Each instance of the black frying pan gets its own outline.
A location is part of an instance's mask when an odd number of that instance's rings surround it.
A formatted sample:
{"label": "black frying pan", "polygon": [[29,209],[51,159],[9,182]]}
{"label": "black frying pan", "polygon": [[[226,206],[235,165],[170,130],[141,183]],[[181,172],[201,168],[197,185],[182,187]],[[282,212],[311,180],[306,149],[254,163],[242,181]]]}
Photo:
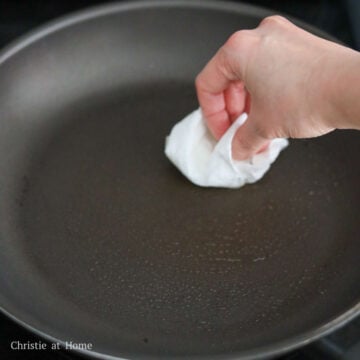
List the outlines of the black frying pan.
{"label": "black frying pan", "polygon": [[223,42],[235,30],[255,27],[268,12],[250,6],[202,1],[148,1],[121,5],[110,5],[79,13],[51,24],[8,47],[0,56],[0,304],[2,311],[36,333],[54,341],[93,344],[93,351],[82,351],[95,357],[143,359],[158,358],[209,358],[230,359],[263,357],[279,353],[308,342],[342,325],[359,312],[360,284],[359,252],[360,211],[360,132],[338,131],[318,139],[293,141],[262,181],[238,190],[203,189],[190,184],[163,155],[164,138],[174,124],[197,106],[193,83],[194,77]]}

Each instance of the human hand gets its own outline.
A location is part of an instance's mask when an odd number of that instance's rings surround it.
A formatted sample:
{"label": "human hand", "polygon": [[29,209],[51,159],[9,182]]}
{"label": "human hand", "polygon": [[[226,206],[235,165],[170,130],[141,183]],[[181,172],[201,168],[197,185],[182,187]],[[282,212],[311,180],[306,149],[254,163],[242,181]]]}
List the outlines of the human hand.
{"label": "human hand", "polygon": [[246,159],[265,148],[271,139],[280,137],[307,138],[325,134],[339,127],[347,127],[338,123],[343,113],[337,99],[339,93],[346,85],[343,78],[349,78],[352,74],[342,74],[342,69],[352,66],[355,52],[358,66],[359,54],[348,48],[315,36],[296,26],[281,16],[272,16],[264,19],[256,29],[239,31],[233,34],[210,61],[196,78],[196,88],[199,102],[208,126],[215,138],[219,139],[238,116],[245,111],[249,113],[248,121],[237,131],[232,143],[233,157],[238,160]]}

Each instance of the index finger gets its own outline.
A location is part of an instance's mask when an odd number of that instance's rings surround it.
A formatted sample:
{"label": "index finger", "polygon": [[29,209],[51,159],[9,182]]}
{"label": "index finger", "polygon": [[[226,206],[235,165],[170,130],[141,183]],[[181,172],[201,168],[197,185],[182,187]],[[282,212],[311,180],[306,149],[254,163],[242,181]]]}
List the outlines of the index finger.
{"label": "index finger", "polygon": [[243,46],[243,39],[246,31],[239,31],[232,35],[224,45],[207,64],[199,74],[196,79],[196,89],[199,103],[210,130],[218,140],[231,124],[231,119],[226,107],[226,102],[224,92],[229,86],[234,81],[242,80],[242,76],[244,64],[244,57],[241,50]]}

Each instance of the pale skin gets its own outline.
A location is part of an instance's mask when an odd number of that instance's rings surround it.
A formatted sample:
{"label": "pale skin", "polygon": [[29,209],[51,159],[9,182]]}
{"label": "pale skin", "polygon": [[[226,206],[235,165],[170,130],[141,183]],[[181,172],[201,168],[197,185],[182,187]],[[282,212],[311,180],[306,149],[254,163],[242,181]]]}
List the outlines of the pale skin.
{"label": "pale skin", "polygon": [[239,31],[233,34],[218,51],[196,78],[196,87],[199,103],[208,126],[215,138],[219,139],[238,116],[245,111],[249,113],[248,121],[237,131],[232,144],[233,158],[237,160],[246,159],[266,148],[270,140],[277,137],[296,138],[309,138],[326,134],[336,129],[360,129],[360,53],[351,49],[315,36],[296,26],[281,16],[272,16],[264,19],[256,29]]}

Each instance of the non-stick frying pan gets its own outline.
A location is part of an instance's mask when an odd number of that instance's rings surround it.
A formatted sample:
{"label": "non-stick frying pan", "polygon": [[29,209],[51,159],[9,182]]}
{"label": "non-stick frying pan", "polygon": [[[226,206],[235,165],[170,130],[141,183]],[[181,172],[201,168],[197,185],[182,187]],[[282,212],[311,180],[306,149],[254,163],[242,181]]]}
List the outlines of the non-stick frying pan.
{"label": "non-stick frying pan", "polygon": [[360,214],[360,132],[338,131],[317,139],[292,141],[263,180],[238,190],[206,189],[193,186],[163,156],[164,138],[174,124],[197,106],[193,83],[194,77],[229,35],[238,29],[255,27],[268,12],[250,6],[202,1],[148,1],[106,6],[79,13],[51,24],[20,40],[2,52],[0,60],[0,305],[3,311],[18,322],[50,340],[79,344],[92,343],[92,350],[83,352],[96,357],[141,359],[160,358],[211,358],[228,359],[263,357],[282,352],[308,342],[340,326],[359,312],[360,284],[359,252]]}

